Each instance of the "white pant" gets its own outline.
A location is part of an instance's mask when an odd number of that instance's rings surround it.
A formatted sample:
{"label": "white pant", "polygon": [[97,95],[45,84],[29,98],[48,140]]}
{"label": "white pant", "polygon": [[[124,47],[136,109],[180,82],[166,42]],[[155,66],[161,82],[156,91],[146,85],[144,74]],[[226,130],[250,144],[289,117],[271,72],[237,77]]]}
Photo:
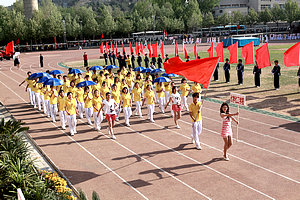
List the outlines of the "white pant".
{"label": "white pant", "polygon": [[40,93],[35,93],[35,100],[34,107],[38,106],[38,110],[41,110],[41,104],[40,97]]}
{"label": "white pant", "polygon": [[101,122],[103,121],[103,113],[101,110],[98,117],[97,116],[98,112],[94,112],[93,114],[94,120],[95,129],[100,130],[101,126]]}
{"label": "white pant", "polygon": [[86,117],[89,124],[90,122],[91,124],[91,119],[93,112],[93,107],[89,107],[91,108],[85,108]]}
{"label": "white pant", "polygon": [[44,100],[45,107],[44,112],[49,118],[50,116],[51,113],[50,112],[50,105],[49,100]]}
{"label": "white pant", "polygon": [[182,96],[183,98],[182,97],[183,102],[183,106],[188,112],[189,110],[187,102],[187,97],[186,96]]}
{"label": "white pant", "polygon": [[119,103],[115,103],[118,105],[115,107],[116,111],[116,116],[117,114],[116,118],[119,119],[119,114],[121,113],[122,109],[120,108],[119,107],[120,104]]}
{"label": "white pant", "polygon": [[56,121],[57,109],[58,111],[57,106],[57,104],[50,104],[50,111],[52,119],[52,121]]}
{"label": "white pant", "polygon": [[158,94],[155,90],[155,93],[156,103],[158,103]]}
{"label": "white pant", "polygon": [[67,118],[66,111],[59,111],[59,114],[62,128],[65,129],[66,125]]}
{"label": "white pant", "polygon": [[44,113],[45,113],[45,109],[46,111],[45,106],[44,95],[40,95],[40,101],[42,102],[43,108]]}
{"label": "white pant", "polygon": [[168,102],[170,97],[170,95],[169,91],[165,91],[165,102]]}
{"label": "white pant", "polygon": [[35,93],[34,91],[31,91],[31,95],[32,103],[34,104],[31,104],[35,106],[36,102]]}
{"label": "white pant", "polygon": [[27,90],[28,92],[31,105],[34,105],[33,101],[31,88],[27,88]]}
{"label": "white pant", "polygon": [[73,134],[77,133],[76,128],[76,123],[77,125],[76,118],[76,114],[72,114],[74,115],[69,115],[67,116],[69,128],[70,128],[70,133]]}
{"label": "white pant", "polygon": [[201,121],[197,121],[193,123],[192,128],[193,126],[193,134],[192,136],[194,140],[197,147],[200,146],[199,137],[200,133],[201,135],[202,129],[202,119]]}
{"label": "white pant", "polygon": [[157,100],[159,100],[159,105],[162,112],[164,113],[165,97],[161,97]]}
{"label": "white pant", "polygon": [[136,112],[134,113],[140,115],[138,116],[142,116],[142,114],[141,109],[142,103],[143,102],[139,101],[134,102],[136,103],[136,108],[134,112]]}
{"label": "white pant", "polygon": [[132,113],[131,107],[123,107],[125,119],[125,124],[129,124],[129,119]]}
{"label": "white pant", "polygon": [[153,104],[149,105],[148,106],[148,120],[149,118],[152,122],[153,118],[154,108],[156,106]]}
{"label": "white pant", "polygon": [[82,120],[83,117],[84,109],[84,102],[79,102],[78,105],[78,110],[79,116]]}

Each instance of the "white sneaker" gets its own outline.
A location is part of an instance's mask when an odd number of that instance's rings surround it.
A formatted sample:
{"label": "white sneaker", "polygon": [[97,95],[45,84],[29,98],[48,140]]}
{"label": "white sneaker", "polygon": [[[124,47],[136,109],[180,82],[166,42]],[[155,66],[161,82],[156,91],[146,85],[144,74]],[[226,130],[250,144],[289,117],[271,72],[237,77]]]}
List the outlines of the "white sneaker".
{"label": "white sneaker", "polygon": [[56,123],[55,119],[54,121],[53,119],[53,123]]}
{"label": "white sneaker", "polygon": [[166,112],[162,111],[163,114]]}
{"label": "white sneaker", "polygon": [[115,140],[116,140],[116,139],[115,135],[112,135],[112,139]]}
{"label": "white sneaker", "polygon": [[72,132],[70,132],[72,137],[73,135],[74,137],[74,133]]}
{"label": "white sneaker", "polygon": [[175,128],[180,129],[180,126],[178,125],[175,126],[177,127]]}
{"label": "white sneaker", "polygon": [[88,124],[90,125],[94,125],[89,121]]}
{"label": "white sneaker", "polygon": [[155,123],[155,121],[153,120],[149,120],[153,123]]}
{"label": "white sneaker", "polygon": [[225,157],[224,155],[223,158],[225,161],[229,161],[229,157],[227,156]]}
{"label": "white sneaker", "polygon": [[128,124],[126,124],[127,127],[131,127],[130,126],[129,122]]}
{"label": "white sneaker", "polygon": [[62,127],[63,130],[66,130],[66,127]]}
{"label": "white sneaker", "polygon": [[197,146],[196,145],[197,150],[201,150],[202,149],[201,145]]}
{"label": "white sneaker", "polygon": [[138,116],[142,119],[143,119],[143,116]]}

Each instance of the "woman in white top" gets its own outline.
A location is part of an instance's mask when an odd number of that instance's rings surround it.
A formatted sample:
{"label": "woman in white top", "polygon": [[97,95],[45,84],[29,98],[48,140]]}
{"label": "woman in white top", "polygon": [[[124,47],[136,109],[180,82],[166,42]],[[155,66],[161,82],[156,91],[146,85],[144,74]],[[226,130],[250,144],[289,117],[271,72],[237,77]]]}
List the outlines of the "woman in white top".
{"label": "woman in white top", "polygon": [[181,115],[181,97],[179,93],[178,92],[178,88],[175,86],[173,86],[172,89],[172,94],[170,96],[168,103],[166,104],[165,109],[166,109],[170,102],[171,103],[172,101],[172,109],[174,113],[174,121],[177,129],[178,128],[179,130],[180,126],[178,124],[178,120],[180,119]]}
{"label": "woman in white top", "polygon": [[115,100],[111,98],[111,93],[109,92],[106,93],[106,98],[103,102],[99,111],[97,115],[98,118],[99,114],[101,114],[100,111],[102,110],[103,106],[106,114],[106,119],[108,122],[108,131],[111,136],[111,138],[115,140],[117,138],[114,135],[113,130],[114,122],[116,119],[116,108],[118,105]]}

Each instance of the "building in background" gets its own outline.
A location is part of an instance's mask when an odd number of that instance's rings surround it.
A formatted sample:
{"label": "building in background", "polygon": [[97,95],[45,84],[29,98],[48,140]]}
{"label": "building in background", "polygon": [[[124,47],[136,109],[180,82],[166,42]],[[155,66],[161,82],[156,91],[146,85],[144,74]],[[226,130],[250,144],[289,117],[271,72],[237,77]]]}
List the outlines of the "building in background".
{"label": "building in background", "polygon": [[24,13],[26,18],[28,19],[32,18],[33,15],[35,10],[38,10],[38,0],[23,0],[24,8]]}

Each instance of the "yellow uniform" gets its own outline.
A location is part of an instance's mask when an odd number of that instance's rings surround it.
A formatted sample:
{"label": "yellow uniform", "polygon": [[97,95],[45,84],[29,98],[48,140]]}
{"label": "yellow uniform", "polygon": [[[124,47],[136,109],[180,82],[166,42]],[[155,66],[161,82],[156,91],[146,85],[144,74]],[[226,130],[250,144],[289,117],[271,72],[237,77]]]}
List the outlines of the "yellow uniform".
{"label": "yellow uniform", "polygon": [[[198,112],[201,106],[201,102],[197,102],[196,104],[192,103],[191,103],[189,107],[189,111],[192,112],[192,116],[197,120],[195,121],[201,121],[202,119],[201,112],[199,112],[199,115]],[[198,114],[198,116],[196,115]],[[196,117],[197,116],[197,119]]]}
{"label": "yellow uniform", "polygon": [[98,74],[96,73],[97,74],[93,74],[91,77],[91,78],[93,81],[96,77],[98,80]]}
{"label": "yellow uniform", "polygon": [[127,74],[128,72],[124,67],[123,70],[122,69],[121,73],[123,76],[124,78]]}
{"label": "yellow uniform", "polygon": [[59,96],[57,99],[58,105],[58,110],[61,111],[65,111],[65,102],[67,98],[65,96],[63,97]]}
{"label": "yellow uniform", "polygon": [[182,96],[187,96],[189,92],[190,86],[186,83],[182,84],[181,84],[179,89],[182,90]]}
{"label": "yellow uniform", "polygon": [[76,114],[76,102],[74,98],[73,97],[70,101],[68,98],[65,102],[66,112],[67,110],[67,115],[71,115]]}
{"label": "yellow uniform", "polygon": [[44,100],[50,100],[50,95],[49,97],[50,93],[50,89],[46,87],[44,96]]}
{"label": "yellow uniform", "polygon": [[58,92],[55,90],[51,91],[50,92],[50,97],[51,95],[50,100],[50,104],[57,104],[57,102]]}
{"label": "yellow uniform", "polygon": [[107,82],[107,86],[110,88],[113,83],[113,80],[110,78],[109,78],[105,80]]}
{"label": "yellow uniform", "polygon": [[118,76],[120,83],[122,80],[123,78],[124,80],[124,76],[121,74],[117,75],[117,78]]}
{"label": "yellow uniform", "polygon": [[[47,87],[43,87],[41,90],[41,91],[40,95],[45,95],[46,90],[47,92]],[[45,99],[45,98],[44,97],[44,99]]]}
{"label": "yellow uniform", "polygon": [[195,93],[200,93],[201,91],[201,86],[199,84],[197,85],[194,84],[191,88],[192,92]]}
{"label": "yellow uniform", "polygon": [[154,92],[152,90],[150,91],[145,92],[145,97],[147,100],[147,105],[151,105],[154,104],[154,100],[155,96]]}
{"label": "yellow uniform", "polygon": [[149,77],[149,79],[152,83],[152,77],[153,76],[149,75],[145,77]]}
{"label": "yellow uniform", "polygon": [[121,90],[125,87],[129,88],[127,84],[125,84],[121,83],[121,88],[120,86],[121,89],[119,90]]}
{"label": "yellow uniform", "polygon": [[132,77],[126,77],[126,82],[129,88],[132,88],[133,84],[133,81]]}
{"label": "yellow uniform", "polygon": [[136,76],[139,75],[141,76],[141,79],[144,79],[144,75],[141,73],[137,73]]}
{"label": "yellow uniform", "polygon": [[141,99],[142,89],[140,88],[134,88],[132,91],[132,92],[134,95],[134,100],[135,102],[140,101],[141,101]]}
{"label": "yellow uniform", "polygon": [[88,74],[90,82],[92,79],[92,74],[89,70],[89,72],[86,72],[85,75],[86,77]]}
{"label": "yellow uniform", "polygon": [[92,103],[93,95],[89,92],[90,93],[85,94],[87,93],[84,94],[85,104],[85,108],[89,108],[92,107]]}
{"label": "yellow uniform", "polygon": [[[99,96],[100,97],[95,97],[92,99],[93,111],[94,112],[98,112],[101,107],[102,102],[102,98]],[[95,106],[98,110],[98,111],[94,108]]]}
{"label": "yellow uniform", "polygon": [[75,96],[77,99],[78,103],[83,103],[84,101],[84,96],[83,98],[84,92],[85,91],[81,88],[80,88],[76,90]]}
{"label": "yellow uniform", "polygon": [[104,98],[106,97],[106,93],[110,91],[111,90],[107,87],[102,87],[101,90],[102,91],[100,91]]}
{"label": "yellow uniform", "polygon": [[172,91],[171,84],[168,82],[167,81],[164,85],[165,87],[165,91],[170,93],[170,95]]}
{"label": "yellow uniform", "polygon": [[[158,98],[163,97],[165,97],[164,89],[165,91],[164,85],[160,86],[160,84],[157,84],[156,86],[156,90],[158,97]],[[157,92],[161,90],[162,90],[161,92]]]}
{"label": "yellow uniform", "polygon": [[131,78],[134,79],[135,79],[136,75],[135,77],[135,72],[134,71],[130,71],[131,75]]}
{"label": "yellow uniform", "polygon": [[119,83],[115,83],[118,91],[121,91],[121,82],[117,82]]}
{"label": "yellow uniform", "polygon": [[100,94],[100,91],[101,87],[99,83],[95,85],[92,85],[92,89],[93,91],[98,90]]}
{"label": "yellow uniform", "polygon": [[72,92],[73,97],[76,93],[77,89],[76,87],[75,87],[69,87],[68,90],[68,92]]}
{"label": "yellow uniform", "polygon": [[33,87],[33,80],[28,80],[28,78],[25,79],[25,80],[27,83],[29,88],[32,89]]}
{"label": "yellow uniform", "polygon": [[104,81],[106,80],[105,76],[101,75],[103,76],[99,76],[98,78],[98,82],[101,86],[103,82]]}
{"label": "yellow uniform", "polygon": [[129,65],[127,66],[131,65],[131,59],[129,58],[125,60],[127,65]]}
{"label": "yellow uniform", "polygon": [[119,105],[120,101],[120,90],[116,90],[115,92],[114,89],[111,93],[112,98],[117,102],[115,103],[118,103]]}
{"label": "yellow uniform", "polygon": [[138,82],[140,87],[143,87],[143,80],[142,79],[140,80],[135,80],[135,83]]}
{"label": "yellow uniform", "polygon": [[66,92],[67,94],[68,88],[70,85],[70,81],[68,80],[65,82],[64,83],[62,87],[63,90],[65,94]]}
{"label": "yellow uniform", "polygon": [[123,107],[131,107],[131,96],[128,92],[127,94],[123,94],[121,95],[121,99],[123,103]]}

